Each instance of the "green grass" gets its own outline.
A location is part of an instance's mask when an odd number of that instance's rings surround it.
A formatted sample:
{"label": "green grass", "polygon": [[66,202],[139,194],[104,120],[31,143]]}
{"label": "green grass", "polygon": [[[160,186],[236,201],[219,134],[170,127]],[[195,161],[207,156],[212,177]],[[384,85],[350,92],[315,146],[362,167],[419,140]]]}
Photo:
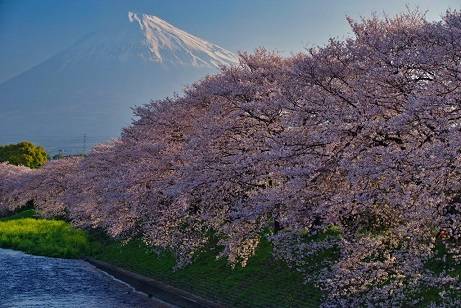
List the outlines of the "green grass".
{"label": "green grass", "polygon": [[303,283],[303,278],[301,274],[288,268],[285,264],[272,258],[271,253],[271,245],[267,242],[263,242],[256,254],[245,268],[237,267],[232,269],[225,260],[216,260],[217,252],[211,249],[200,254],[191,265],[177,271],[172,270],[175,263],[173,256],[167,253],[158,255],[154,253],[140,241],[132,241],[125,245],[115,242],[107,241],[102,249],[94,257],[132,271],[164,281],[170,284],[210,299],[214,299],[228,305],[242,307],[318,307],[321,300],[321,292],[312,285]]}
{"label": "green grass", "polygon": [[3,221],[15,220],[23,218],[34,218],[36,214],[36,212],[32,209],[26,209],[28,210],[21,211],[10,216],[2,218],[0,218],[0,222]]}
{"label": "green grass", "polygon": [[64,221],[39,219],[33,218],[34,214],[33,210],[28,210],[0,220],[0,247],[20,250],[30,254],[66,258],[78,258],[91,253],[91,244],[85,232],[76,229]]}
{"label": "green grass", "polygon": [[237,267],[232,269],[224,259],[217,260],[216,255],[220,252],[214,245],[197,256],[192,264],[182,269],[174,271],[175,260],[172,254],[165,252],[157,255],[148,247],[143,242],[135,240],[124,244],[95,233],[90,234],[84,231],[76,229],[64,221],[35,218],[35,211],[27,210],[6,218],[0,219],[0,247],[19,250],[36,255],[67,258],[78,258],[89,256],[156,279],[205,297],[231,306],[248,307],[319,307],[322,294],[312,285],[304,284],[302,274],[292,270],[283,263],[272,258],[271,246],[266,240],[262,243],[256,254],[245,268]]}
{"label": "green grass", "polygon": [[[118,242],[100,234],[86,232],[75,228],[63,221],[36,218],[34,210],[26,210],[9,217],[0,219],[0,247],[14,249],[37,255],[66,258],[79,258],[88,256],[161,281],[204,297],[230,306],[241,307],[319,307],[323,294],[311,284],[304,284],[303,275],[291,269],[284,263],[273,258],[271,244],[264,240],[245,268],[238,266],[232,269],[225,260],[216,258],[220,250],[216,245],[211,245],[194,259],[191,265],[174,272],[175,258],[169,252],[155,253],[141,241],[135,240],[125,243]],[[437,256],[427,264],[427,268],[436,273],[447,271],[454,277],[461,275],[461,267],[453,265],[450,259],[443,257],[447,254],[440,242],[437,247]],[[306,268],[309,272],[318,271],[325,260],[333,260],[339,256],[335,249],[325,251],[308,259]],[[414,290],[410,297],[423,299],[422,306],[428,306],[432,303],[443,303],[439,293],[442,289]],[[338,236],[341,232],[333,228],[327,232],[313,237],[306,237],[306,241],[321,241],[330,236]],[[449,294],[459,299],[460,294]]]}

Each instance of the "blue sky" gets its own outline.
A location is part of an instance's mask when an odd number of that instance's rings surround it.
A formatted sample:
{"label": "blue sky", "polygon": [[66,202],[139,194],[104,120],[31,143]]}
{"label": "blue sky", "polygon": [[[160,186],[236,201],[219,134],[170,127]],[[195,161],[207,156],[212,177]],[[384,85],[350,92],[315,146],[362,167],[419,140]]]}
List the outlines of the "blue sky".
{"label": "blue sky", "polygon": [[460,0],[406,1],[391,0],[381,1],[361,0],[339,1],[323,0],[319,1],[301,0],[158,0],[123,1],[119,0],[80,0],[76,1],[50,0],[0,0],[0,83],[36,65],[72,44],[86,34],[126,22],[128,10],[156,15],[187,31],[232,51],[251,50],[261,46],[288,54],[299,51],[306,47],[322,44],[331,36],[344,37],[350,32],[345,19],[346,14],[353,17],[366,16],[373,12],[393,14],[405,10],[405,6],[416,7],[428,12],[428,19],[437,19],[448,8],[461,9]]}

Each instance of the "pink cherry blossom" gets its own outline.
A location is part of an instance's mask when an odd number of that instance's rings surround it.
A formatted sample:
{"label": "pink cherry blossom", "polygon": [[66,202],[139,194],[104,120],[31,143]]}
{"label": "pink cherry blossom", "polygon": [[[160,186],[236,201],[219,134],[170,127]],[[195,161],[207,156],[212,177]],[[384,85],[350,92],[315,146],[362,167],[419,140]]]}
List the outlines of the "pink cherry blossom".
{"label": "pink cherry blossom", "polygon": [[[328,44],[286,58],[260,48],[252,54],[242,53],[239,66],[223,67],[220,73],[206,77],[187,88],[183,95],[156,101],[134,109],[135,119],[118,140],[96,146],[86,158],[55,161],[36,171],[4,164],[0,164],[0,212],[15,209],[31,199],[44,216],[64,216],[80,227],[101,229],[111,236],[123,239],[140,238],[155,248],[169,249],[177,255],[178,267],[184,266],[215,237],[223,248],[221,255],[231,263],[245,266],[264,236],[272,242],[274,256],[285,261],[326,292],[325,306],[375,306],[418,305],[420,300],[414,291],[426,287],[437,287],[447,305],[460,305],[459,300],[445,296],[446,289],[455,292],[461,289],[459,278],[429,271],[425,262],[436,257],[436,244],[444,245],[453,266],[461,261],[461,12],[449,10],[440,22],[428,22],[420,12],[409,12],[390,18],[373,17],[359,22],[349,20],[354,36],[344,40],[331,39]],[[326,249],[339,249],[339,259],[325,261],[315,274],[311,271],[307,259]],[[333,226],[340,230],[341,236],[329,236],[323,241],[309,240],[328,231]]]}

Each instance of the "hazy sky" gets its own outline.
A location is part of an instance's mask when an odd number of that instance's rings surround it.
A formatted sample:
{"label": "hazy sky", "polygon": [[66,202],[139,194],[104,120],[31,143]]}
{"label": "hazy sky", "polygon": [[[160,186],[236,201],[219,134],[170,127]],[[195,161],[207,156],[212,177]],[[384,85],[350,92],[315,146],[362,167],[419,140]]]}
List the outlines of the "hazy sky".
{"label": "hazy sky", "polygon": [[460,0],[405,1],[395,0],[376,1],[368,0],[333,1],[329,0],[314,1],[307,0],[147,0],[126,0],[0,0],[0,83],[28,69],[69,46],[86,34],[126,22],[128,10],[156,15],[187,31],[232,51],[251,50],[261,46],[288,54],[299,51],[306,47],[322,44],[331,36],[343,37],[350,32],[345,19],[346,14],[353,17],[366,16],[373,12],[393,14],[405,10],[405,6],[416,7],[428,12],[428,19],[437,19],[448,8],[461,9]]}

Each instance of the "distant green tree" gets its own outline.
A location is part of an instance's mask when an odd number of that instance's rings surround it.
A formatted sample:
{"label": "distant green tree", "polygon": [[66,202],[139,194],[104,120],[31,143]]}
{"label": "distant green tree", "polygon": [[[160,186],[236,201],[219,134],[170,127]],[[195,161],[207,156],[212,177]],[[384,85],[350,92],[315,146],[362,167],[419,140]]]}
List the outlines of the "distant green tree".
{"label": "distant green tree", "polygon": [[11,164],[17,165],[21,165],[26,166],[32,168],[38,168],[44,165],[48,160],[48,156],[45,150],[42,146],[37,146],[32,143],[28,141],[24,141],[17,144],[12,144],[0,146],[0,162],[7,162]]}

